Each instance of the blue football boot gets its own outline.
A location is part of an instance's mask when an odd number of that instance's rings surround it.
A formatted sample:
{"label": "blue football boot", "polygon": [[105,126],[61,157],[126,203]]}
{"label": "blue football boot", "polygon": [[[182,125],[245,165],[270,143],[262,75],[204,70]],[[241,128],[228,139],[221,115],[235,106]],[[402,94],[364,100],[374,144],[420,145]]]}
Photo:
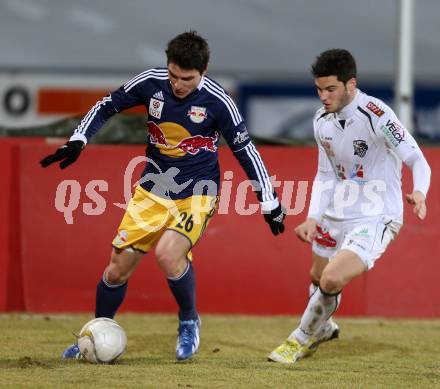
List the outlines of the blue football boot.
{"label": "blue football boot", "polygon": [[179,321],[178,335],[176,349],[176,357],[178,361],[186,360],[192,357],[197,351],[199,347],[200,339],[200,333],[201,321],[199,317],[195,320]]}
{"label": "blue football boot", "polygon": [[77,344],[73,344],[66,348],[62,354],[62,359],[79,359],[81,356],[80,350],[78,345]]}

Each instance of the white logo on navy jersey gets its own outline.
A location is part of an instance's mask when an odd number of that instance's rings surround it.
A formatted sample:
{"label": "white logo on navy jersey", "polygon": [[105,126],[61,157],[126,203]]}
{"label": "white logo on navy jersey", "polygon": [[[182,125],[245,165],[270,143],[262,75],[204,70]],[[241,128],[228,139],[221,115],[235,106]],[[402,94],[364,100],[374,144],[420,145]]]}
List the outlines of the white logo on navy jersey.
{"label": "white logo on navy jersey", "polygon": [[249,135],[246,129],[244,132],[238,132],[237,131],[236,136],[233,141],[234,144],[238,144],[242,143],[247,140],[249,139]]}
{"label": "white logo on navy jersey", "polygon": [[197,106],[191,106],[191,109],[189,110],[187,114],[190,118],[191,121],[195,123],[202,123],[207,117],[206,108]]}
{"label": "white logo on navy jersey", "polygon": [[160,120],[162,111],[164,104],[164,102],[156,99],[155,98],[151,98],[150,100],[149,109],[149,114],[154,117]]}
{"label": "white logo on navy jersey", "polygon": [[156,92],[153,96],[153,98],[155,98],[163,101],[164,99],[162,91],[158,91],[160,92]]}

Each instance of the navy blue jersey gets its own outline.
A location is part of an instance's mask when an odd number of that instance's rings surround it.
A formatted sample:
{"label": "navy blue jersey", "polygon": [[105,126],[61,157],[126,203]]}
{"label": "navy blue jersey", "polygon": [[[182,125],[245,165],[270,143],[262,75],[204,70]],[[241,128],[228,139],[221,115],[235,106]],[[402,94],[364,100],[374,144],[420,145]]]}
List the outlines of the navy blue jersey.
{"label": "navy blue jersey", "polygon": [[102,126],[114,114],[135,106],[145,105],[148,116],[148,132],[146,154],[148,161],[142,175],[141,184],[143,188],[173,199],[185,198],[196,194],[211,193],[213,182],[216,195],[218,191],[220,176],[217,151],[220,134],[224,137],[250,179],[259,183],[254,187],[260,202],[274,201],[276,197],[267,172],[258,152],[249,137],[245,123],[234,102],[221,86],[204,75],[194,92],[182,99],[176,97],[172,92],[167,69],[155,68],[144,72],[136,76],[94,106],[83,119],[71,139],[87,142]]}

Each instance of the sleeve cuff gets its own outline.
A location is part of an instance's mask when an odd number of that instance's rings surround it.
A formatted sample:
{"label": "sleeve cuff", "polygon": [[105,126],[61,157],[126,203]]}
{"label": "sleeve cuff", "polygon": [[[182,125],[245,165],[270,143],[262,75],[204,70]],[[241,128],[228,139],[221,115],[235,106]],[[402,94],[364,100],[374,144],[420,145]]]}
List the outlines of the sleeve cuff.
{"label": "sleeve cuff", "polygon": [[279,206],[279,201],[277,197],[276,199],[267,201],[260,202],[262,212],[269,212],[275,209]]}
{"label": "sleeve cuff", "polygon": [[74,133],[70,138],[69,141],[75,141],[79,140],[83,142],[85,146],[86,144],[87,146],[87,138],[82,134],[78,134]]}

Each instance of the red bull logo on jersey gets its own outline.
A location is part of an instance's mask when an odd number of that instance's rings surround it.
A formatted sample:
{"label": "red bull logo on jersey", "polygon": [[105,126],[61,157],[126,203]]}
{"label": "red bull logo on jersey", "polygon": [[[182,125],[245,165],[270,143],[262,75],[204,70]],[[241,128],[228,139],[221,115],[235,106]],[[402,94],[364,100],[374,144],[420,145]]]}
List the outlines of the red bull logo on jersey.
{"label": "red bull logo on jersey", "polygon": [[199,135],[189,137],[182,140],[176,147],[183,151],[192,155],[198,154],[200,150],[204,150],[212,152],[216,152],[217,150],[216,142],[218,141],[218,133],[216,132],[214,137],[206,137]]}
{"label": "red bull logo on jersey", "polygon": [[165,146],[169,146],[169,145],[163,131],[162,130],[158,125],[153,122],[150,121],[147,123],[149,134],[150,143],[152,144]]}
{"label": "red bull logo on jersey", "polygon": [[181,157],[187,154],[196,155],[202,150],[212,152],[216,152],[218,148],[217,143],[220,135],[215,131],[214,136],[192,135],[183,127],[171,122],[164,122],[159,125],[152,121],[147,122],[149,134],[149,143],[156,146],[160,151],[160,153],[171,157]]}
{"label": "red bull logo on jersey", "polygon": [[191,106],[191,108],[188,112],[187,115],[190,119],[193,122],[198,124],[203,122],[207,117],[206,108],[197,106]]}

